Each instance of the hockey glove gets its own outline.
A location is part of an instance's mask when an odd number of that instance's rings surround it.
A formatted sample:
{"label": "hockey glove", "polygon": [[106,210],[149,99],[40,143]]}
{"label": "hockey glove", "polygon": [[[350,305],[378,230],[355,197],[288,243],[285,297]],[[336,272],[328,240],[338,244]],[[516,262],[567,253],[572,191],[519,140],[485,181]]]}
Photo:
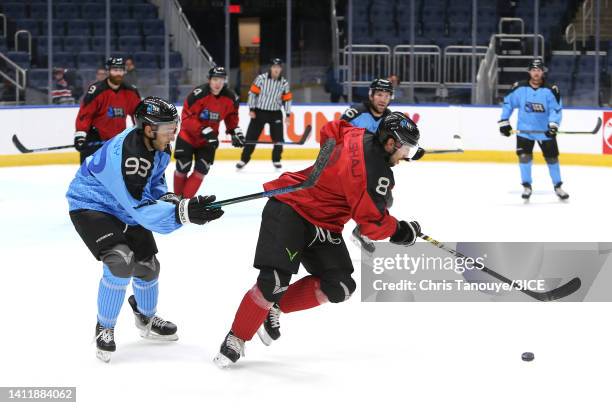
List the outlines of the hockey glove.
{"label": "hockey glove", "polygon": [[201,130],[201,134],[203,138],[207,140],[210,145],[216,148],[216,146],[217,148],[219,143],[218,138],[218,133],[214,131],[212,127],[206,127]]}
{"label": "hockey glove", "polygon": [[195,224],[202,225],[208,222],[219,218],[223,215],[224,211],[219,208],[211,208],[207,207],[208,204],[213,203],[217,198],[213,195],[211,196],[199,196],[189,199],[181,199],[176,208],[176,213],[175,213],[177,222],[184,224],[192,223]]}
{"label": "hockey glove", "polygon": [[173,204],[178,205],[181,200],[181,198],[174,193],[172,192],[167,192],[167,193],[161,196],[158,200],[167,202]]}
{"label": "hockey glove", "polygon": [[508,120],[499,120],[498,123],[500,134],[503,136],[507,137],[511,136],[512,128]]}
{"label": "hockey glove", "polygon": [[245,137],[241,128],[235,128],[230,133],[233,147],[244,147]]}
{"label": "hockey glove", "polygon": [[418,235],[421,231],[419,223],[415,221],[408,222],[404,221],[399,221],[397,227],[396,232],[390,237],[390,242],[398,245],[409,246],[414,244]]}
{"label": "hockey glove", "polygon": [[546,136],[550,138],[555,138],[557,134],[558,130],[558,124],[552,122],[548,124],[548,131],[546,132],[545,133]]}
{"label": "hockey glove", "polygon": [[74,141],[75,149],[80,152],[84,150],[86,146],[86,139],[87,133],[83,131],[76,131],[74,137]]}
{"label": "hockey glove", "polygon": [[409,160],[414,161],[421,159],[425,154],[425,150],[423,148],[419,147],[418,148],[416,152],[412,158]]}

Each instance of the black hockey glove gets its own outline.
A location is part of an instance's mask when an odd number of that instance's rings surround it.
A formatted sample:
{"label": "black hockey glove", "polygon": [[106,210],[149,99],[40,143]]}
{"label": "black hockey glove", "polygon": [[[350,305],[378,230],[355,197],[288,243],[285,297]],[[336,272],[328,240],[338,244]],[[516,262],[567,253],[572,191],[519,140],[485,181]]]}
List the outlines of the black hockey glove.
{"label": "black hockey glove", "polygon": [[510,126],[509,120],[499,120],[498,123],[500,134],[503,136],[508,137],[511,135],[512,129],[511,124]]}
{"label": "black hockey glove", "polygon": [[218,132],[216,132],[210,127],[206,127],[201,130],[201,135],[207,140],[210,145],[214,147],[218,147],[219,142],[218,137]]}
{"label": "black hockey glove", "polygon": [[550,138],[556,138],[556,137],[558,130],[558,125],[555,123],[551,122],[548,126],[548,131],[546,132],[545,133],[546,136]]}
{"label": "black hockey glove", "polygon": [[236,128],[229,132],[230,133],[233,147],[244,147],[245,137],[241,128]]}
{"label": "black hockey glove", "polygon": [[176,219],[178,223],[185,224],[191,223],[195,224],[202,225],[208,222],[219,218],[223,215],[224,211],[219,208],[213,208],[207,207],[208,204],[213,203],[217,198],[213,195],[211,196],[199,196],[189,199],[181,199],[176,208]]}
{"label": "black hockey glove", "polygon": [[76,131],[74,137],[74,141],[75,149],[80,152],[84,150],[86,146],[86,136],[87,136],[86,132],[80,131]]}
{"label": "black hockey glove", "polygon": [[421,159],[425,154],[425,150],[423,148],[419,147],[418,148],[416,152],[412,158],[409,160],[414,161]]}
{"label": "black hockey glove", "polygon": [[390,237],[390,242],[398,245],[409,246],[414,244],[418,235],[421,231],[420,224],[416,221],[407,222],[405,221],[399,221],[397,227],[396,232]]}
{"label": "black hockey glove", "polygon": [[167,202],[173,204],[178,205],[181,200],[181,198],[174,193],[172,192],[167,192],[167,193],[161,196],[158,200]]}

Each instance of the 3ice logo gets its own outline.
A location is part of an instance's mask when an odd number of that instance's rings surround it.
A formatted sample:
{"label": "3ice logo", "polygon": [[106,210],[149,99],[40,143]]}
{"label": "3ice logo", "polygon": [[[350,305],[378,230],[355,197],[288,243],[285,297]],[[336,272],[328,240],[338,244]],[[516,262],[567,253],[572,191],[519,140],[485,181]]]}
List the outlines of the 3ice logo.
{"label": "3ice logo", "polygon": [[220,114],[216,112],[210,111],[208,109],[204,109],[200,114],[200,120],[220,121]]}
{"label": "3ice logo", "polygon": [[157,105],[151,104],[147,104],[147,114],[159,114],[159,108]]}
{"label": "3ice logo", "polygon": [[107,116],[111,118],[122,118],[126,117],[124,109],[120,107],[114,107],[110,106],[107,111]]}
{"label": "3ice logo", "polygon": [[525,105],[525,111],[531,113],[542,113],[546,112],[544,105],[539,103],[527,102]]}

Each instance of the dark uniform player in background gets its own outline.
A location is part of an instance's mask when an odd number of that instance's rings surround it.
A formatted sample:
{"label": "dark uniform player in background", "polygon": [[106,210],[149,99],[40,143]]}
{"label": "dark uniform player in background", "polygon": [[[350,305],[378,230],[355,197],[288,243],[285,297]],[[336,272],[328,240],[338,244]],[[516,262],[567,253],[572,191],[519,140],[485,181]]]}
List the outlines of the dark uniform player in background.
{"label": "dark uniform player in background", "polygon": [[[362,233],[375,241],[391,237],[391,242],[401,245],[412,245],[421,229],[417,222],[399,221],[388,213],[388,204],[392,198],[391,191],[395,183],[391,167],[417,151],[419,132],[415,124],[403,114],[394,112],[385,117],[375,135],[364,129],[354,127],[341,120],[329,122],[321,131],[321,145],[329,138],[336,139],[336,147],[328,164],[315,186],[297,192],[285,194],[269,200],[264,208],[254,264],[259,271],[257,282],[245,295],[239,307],[230,331],[227,335],[215,360],[218,365],[223,367],[237,361],[244,351],[244,344],[263,326],[259,333],[265,344],[269,344],[280,336],[279,325],[279,311],[286,313],[312,308],[326,302],[338,303],[347,300],[357,287],[352,277],[353,266],[342,236],[342,228],[352,217],[359,224]],[[304,181],[312,171],[312,167],[295,173],[285,173],[279,178],[264,185],[265,190],[280,188]],[[297,274],[300,262],[311,275],[289,284],[293,274]]]}
{"label": "dark uniform player in background", "polygon": [[76,150],[80,152],[80,161],[83,162],[85,158],[101,147],[102,142],[110,139],[119,133],[126,129],[126,119],[128,115],[133,117],[135,109],[141,99],[137,89],[132,85],[124,82],[125,66],[123,58],[112,57],[107,60],[106,65],[108,76],[105,80],[91,84],[83,99],[76,120],[76,129],[74,140]]}
{"label": "dark uniform player in background", "polygon": [[115,350],[114,329],[130,279],[135,294],[128,299],[135,315],[136,325],[144,338],[156,340],[177,340],[177,326],[156,315],[160,265],[156,257],[158,251],[152,232],[169,233],[188,223],[202,224],[220,217],[224,211],[209,209],[204,206],[215,200],[214,196],[180,200],[175,194],[168,192],[164,175],[171,156],[170,146],[178,131],[178,113],[174,106],[161,98],[147,97],[135,109],[136,127],[126,129],[85,160],[70,185],[67,195],[71,220],[80,236],[96,259],[103,262],[103,275],[100,281],[98,295],[98,310],[96,328],[97,356],[107,363]]}
{"label": "dark uniform player in background", "polygon": [[[244,137],[242,130],[238,127],[239,119],[238,115],[239,101],[235,93],[226,87],[227,74],[224,67],[217,66],[210,69],[208,75],[208,83],[195,88],[186,99],[183,106],[181,131],[178,137],[175,148],[176,169],[174,177],[174,194],[189,198],[195,195],[210,167],[214,163],[215,153],[219,143],[218,136],[220,121],[225,121],[226,133],[231,135],[233,147],[243,147]],[[192,164],[195,157],[195,164],[193,173],[188,177]]]}
{"label": "dark uniform player in background", "polygon": [[283,149],[282,143],[284,139],[283,115],[281,110],[282,108],[288,121],[290,115],[292,95],[290,91],[289,82],[282,75],[282,59],[274,58],[271,62],[269,72],[258,75],[250,88],[248,99],[249,113],[251,120],[248,127],[246,136],[247,144],[244,148],[240,160],[235,166],[240,170],[249,162],[255,147],[255,143],[258,139],[266,123],[270,126],[270,135],[275,144],[272,150],[272,161],[275,168],[281,168],[281,157]]}
{"label": "dark uniform player in background", "polygon": [[556,195],[563,201],[570,197],[562,188],[559,160],[559,150],[556,138],[562,115],[562,105],[560,92],[557,86],[545,82],[544,74],[545,68],[542,60],[538,58],[532,61],[528,68],[529,80],[515,83],[512,89],[504,99],[501,119],[498,123],[501,135],[509,137],[512,131],[509,119],[514,109],[518,108],[518,116],[517,127],[521,130],[533,130],[548,129],[542,133],[521,133],[517,134],[516,151],[518,156],[521,175],[521,181],[524,188],[521,198],[528,200],[532,193],[532,178],[531,173],[533,157],[533,150],[536,140],[547,164]]}

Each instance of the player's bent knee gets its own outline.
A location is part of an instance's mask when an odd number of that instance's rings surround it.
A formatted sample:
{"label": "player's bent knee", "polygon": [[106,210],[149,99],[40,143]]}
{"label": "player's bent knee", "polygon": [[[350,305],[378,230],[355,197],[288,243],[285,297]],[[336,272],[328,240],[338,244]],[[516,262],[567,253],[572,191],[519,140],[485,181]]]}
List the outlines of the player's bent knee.
{"label": "player's bent knee", "polygon": [[288,272],[280,271],[276,269],[267,267],[261,267],[257,281],[257,285],[264,297],[268,302],[278,303],[286,291],[291,279],[292,274]]}
{"label": "player's bent knee", "polygon": [[192,161],[190,159],[186,159],[176,158],[176,171],[179,173],[185,174],[189,173],[190,170],[192,165]]}
{"label": "player's bent knee", "polygon": [[124,278],[131,277],[135,264],[133,251],[125,244],[117,244],[112,248],[102,252],[100,258],[114,276]]}
{"label": "player's bent knee", "polygon": [[195,165],[194,168],[195,171],[203,175],[209,174],[208,173],[210,169],[211,165],[211,164],[204,160],[205,159],[200,159],[198,160],[197,160]]}
{"label": "player's bent knee", "polygon": [[551,165],[553,164],[557,164],[559,162],[558,157],[558,156],[547,157],[545,156],[544,158],[546,162],[546,163]]}
{"label": "player's bent knee", "polygon": [[134,266],[133,276],[137,277],[145,281],[151,281],[158,278],[160,270],[160,264],[155,255],[154,255],[149,258],[141,261],[137,261]]}
{"label": "player's bent knee", "polygon": [[533,158],[533,154],[519,154],[519,162],[522,163],[528,163],[532,162]]}
{"label": "player's bent knee", "polygon": [[327,296],[328,300],[332,303],[338,303],[343,302],[349,299],[356,289],[356,282],[349,276],[344,277],[344,278],[336,280],[328,280],[322,279],[320,288],[323,293]]}

